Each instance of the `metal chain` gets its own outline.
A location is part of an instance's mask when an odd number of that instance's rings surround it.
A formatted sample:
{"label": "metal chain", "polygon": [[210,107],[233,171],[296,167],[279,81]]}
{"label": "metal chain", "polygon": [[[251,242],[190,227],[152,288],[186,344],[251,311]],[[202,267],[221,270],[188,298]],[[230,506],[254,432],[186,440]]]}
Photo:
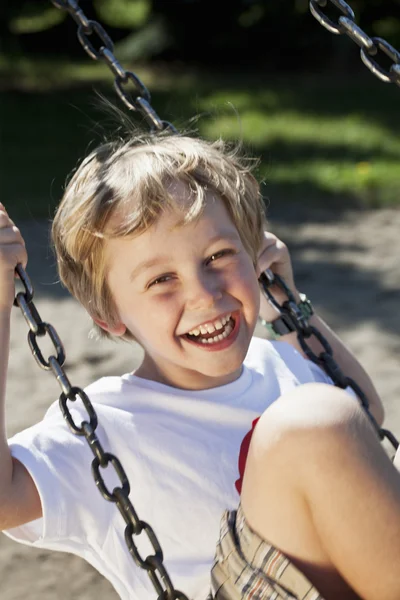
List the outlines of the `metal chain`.
{"label": "metal chain", "polygon": [[68,12],[77,25],[77,36],[81,45],[90,58],[96,61],[101,60],[107,64],[114,77],[114,86],[118,95],[127,108],[142,115],[152,131],[163,131],[167,130],[174,134],[178,133],[173,124],[160,118],[152,106],[150,93],[139,77],[135,73],[125,70],[114,54],[114,43],[100,23],[87,17],[79,5],[77,0],[50,0],[56,8]]}
{"label": "metal chain", "polygon": [[[332,33],[339,35],[345,34],[359,46],[361,59],[371,72],[382,81],[388,83],[392,82],[400,87],[400,53],[384,39],[379,37],[370,37],[356,24],[354,11],[345,0],[310,0],[309,7],[312,14],[322,26]],[[322,9],[327,6],[328,2],[332,4],[338,9],[341,14],[336,21],[328,17]],[[384,54],[393,62],[389,70],[381,65],[376,58],[380,51]]]}
{"label": "metal chain", "polygon": [[[62,390],[59,399],[60,408],[65,419],[73,433],[85,438],[94,456],[92,464],[92,474],[97,487],[104,498],[117,506],[126,524],[125,531],[125,541],[129,552],[136,565],[147,571],[149,577],[156,591],[158,600],[188,600],[187,596],[175,589],[163,563],[164,559],[160,544],[151,526],[144,521],[140,520],[129,498],[130,484],[122,464],[114,454],[105,451],[96,433],[98,422],[95,410],[87,394],[80,388],[71,384],[63,368],[66,357],[63,345],[54,327],[42,320],[36,307],[33,302],[34,290],[30,279],[23,267],[19,265],[15,268],[25,289],[16,294],[14,304],[20,308],[29,328],[28,340],[31,351],[39,366],[44,370],[51,371],[57,380]],[[142,533],[146,534],[154,552],[145,558],[141,556],[135,543],[135,537]],[[121,484],[111,491],[106,485],[101,470],[112,466]],[[80,399],[86,412],[86,418],[79,423],[75,422],[68,405]],[[46,360],[39,346],[38,339],[48,335],[55,351]]]}
{"label": "metal chain", "polygon": [[[28,340],[31,351],[39,366],[45,370],[52,371],[62,390],[59,400],[60,410],[73,433],[85,438],[94,456],[92,463],[92,474],[99,491],[106,500],[115,503],[125,522],[125,541],[129,552],[136,565],[146,570],[160,600],[188,600],[187,596],[175,589],[163,563],[164,559],[161,547],[152,527],[144,521],[140,520],[129,498],[130,484],[122,464],[114,454],[105,451],[96,433],[98,421],[96,412],[88,396],[80,387],[72,386],[63,368],[65,353],[63,345],[55,329],[51,324],[43,322],[33,302],[34,292],[31,280],[22,266],[18,265],[16,270],[24,287],[24,292],[18,292],[13,303],[20,308],[29,328]],[[85,52],[94,60],[104,60],[114,76],[114,86],[118,95],[127,108],[142,115],[152,131],[168,131],[174,134],[178,133],[176,129],[170,122],[162,120],[151,105],[151,97],[147,88],[135,73],[125,70],[114,55],[114,44],[102,25],[96,21],[88,19],[76,0],[51,0],[54,6],[69,13],[77,25],[77,37]],[[155,553],[143,558],[140,554],[134,540],[142,532],[146,534]],[[80,399],[88,418],[77,425],[69,409],[69,403]],[[110,491],[107,487],[100,469],[113,468],[122,485]],[[46,360],[39,346],[38,338],[48,335],[56,352]]]}
{"label": "metal chain", "polygon": [[[289,326],[291,330],[296,331],[300,346],[309,359],[321,367],[333,381],[334,385],[343,389],[349,388],[354,391],[368,417],[381,440],[387,439],[396,451],[400,444],[393,433],[386,429],[382,429],[378,424],[370,411],[368,398],[359,385],[351,378],[345,375],[333,358],[333,352],[329,343],[317,328],[309,324],[309,321],[300,310],[292,293],[282,278],[267,269],[259,278],[262,290],[268,301]],[[277,285],[289,298],[281,305],[277,302],[270,289],[272,285]],[[321,352],[317,355],[310,346],[308,342],[311,338],[315,338],[321,346]]]}
{"label": "metal chain", "polygon": [[[95,482],[103,497],[116,505],[126,524],[125,541],[129,552],[136,565],[146,570],[160,600],[188,600],[187,596],[174,588],[163,563],[164,559],[162,550],[154,531],[149,524],[139,518],[129,498],[130,484],[123,466],[115,455],[105,451],[96,433],[98,422],[95,410],[88,396],[80,387],[72,386],[63,368],[66,356],[62,342],[53,326],[43,321],[33,301],[34,291],[30,278],[20,264],[16,269],[25,291],[16,293],[14,304],[19,307],[29,327],[28,340],[32,354],[41,368],[52,372],[62,390],[59,399],[60,409],[72,432],[85,438],[93,454],[92,473]],[[96,21],[88,19],[76,0],[51,0],[54,6],[69,13],[78,26],[77,36],[86,53],[94,60],[102,60],[107,64],[114,76],[114,86],[118,95],[128,109],[140,113],[152,130],[178,132],[172,124],[161,119],[151,105],[150,93],[137,75],[124,69],[114,55],[114,44],[103,27]],[[355,381],[343,374],[333,359],[331,347],[319,331],[310,325],[297,308],[293,295],[281,279],[266,271],[260,278],[262,288],[268,299],[278,312],[292,323],[296,330],[300,344],[309,358],[324,368],[337,387],[349,387],[353,389],[381,439],[387,438],[396,450],[399,444],[392,433],[379,427],[369,410],[367,398]],[[310,0],[310,11],[325,27],[334,33],[349,35],[361,48],[361,56],[366,65],[383,81],[393,81],[400,86],[400,54],[382,38],[370,38],[354,23],[354,13],[344,0],[330,0],[343,14],[335,24],[320,9],[327,5],[327,0]],[[143,531],[147,536],[155,553],[143,559],[133,539]],[[106,469],[111,465],[122,485],[109,491],[100,469]],[[80,399],[87,414],[87,419],[78,424],[74,420],[68,405]],[[390,57],[394,62],[389,73],[370,57],[377,54],[378,48]],[[50,339],[56,351],[45,360],[37,339],[47,335]],[[281,306],[277,303],[269,289],[272,284],[277,284],[285,291],[290,299]],[[319,355],[315,354],[306,341],[312,336],[316,337],[324,350]],[[99,48],[95,48],[91,36],[97,37]],[[129,84],[133,89],[134,96],[128,90]]]}

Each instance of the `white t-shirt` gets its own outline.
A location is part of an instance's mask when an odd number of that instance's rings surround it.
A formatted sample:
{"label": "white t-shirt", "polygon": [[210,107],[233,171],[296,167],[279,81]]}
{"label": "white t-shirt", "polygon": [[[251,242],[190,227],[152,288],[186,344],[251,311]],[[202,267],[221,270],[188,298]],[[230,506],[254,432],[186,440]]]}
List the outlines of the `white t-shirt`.
{"label": "white t-shirt", "polygon": [[[210,572],[219,535],[220,519],[224,510],[237,508],[239,496],[235,483],[238,479],[238,460],[242,442],[257,417],[282,394],[301,384],[315,381],[331,383],[329,379],[316,365],[306,360],[288,344],[253,338],[240,377],[232,383],[212,389],[191,392],[129,375],[101,378],[86,389],[99,417],[98,435],[105,449],[117,455],[127,473],[131,486],[130,498],[140,518],[152,526],[164,551],[164,563],[175,587],[194,600],[206,600],[210,585]],[[41,498],[43,518],[5,532],[8,536],[22,543],[37,547],[73,553],[85,559],[109,580],[123,600],[154,600],[155,592],[146,572],[136,566],[129,554],[124,541],[125,524],[115,505],[103,499],[94,482],[90,467],[93,456],[84,439],[71,433],[58,407],[54,402],[41,422],[13,437],[9,442],[13,456],[23,463],[33,477]],[[143,558],[153,551],[142,533],[136,541]],[[102,472],[110,490],[120,484],[110,467]],[[78,424],[85,416],[76,411],[69,406]]]}

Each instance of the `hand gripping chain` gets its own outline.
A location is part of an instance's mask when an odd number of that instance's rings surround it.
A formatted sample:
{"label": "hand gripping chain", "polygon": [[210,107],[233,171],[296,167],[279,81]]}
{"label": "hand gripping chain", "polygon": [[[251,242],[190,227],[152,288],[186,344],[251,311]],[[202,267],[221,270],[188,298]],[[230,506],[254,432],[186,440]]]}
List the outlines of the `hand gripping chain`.
{"label": "hand gripping chain", "polygon": [[[379,37],[370,37],[355,23],[355,15],[351,7],[343,0],[310,0],[309,6],[312,14],[318,21],[322,25],[329,31],[334,34],[340,35],[345,34],[359,46],[361,59],[371,72],[382,81],[388,83],[393,82],[400,87],[400,53],[385,40]],[[326,7],[328,2],[332,4],[339,10],[341,14],[336,22],[331,19],[323,12],[322,8]],[[378,56],[379,51],[383,52],[388,57],[392,60],[392,64],[389,70],[385,69],[374,57]]]}
{"label": "hand gripping chain", "polygon": [[[266,270],[259,279],[261,287],[268,301],[281,316],[292,325],[292,330],[297,332],[297,337],[302,349],[309,359],[321,367],[333,381],[334,385],[343,389],[351,388],[357,396],[361,405],[381,440],[387,439],[396,451],[400,444],[393,433],[380,427],[369,410],[369,402],[364,392],[354,380],[343,373],[333,357],[332,347],[318,329],[309,324],[308,320],[298,308],[293,294],[282,278],[274,274],[270,270]],[[277,285],[289,298],[281,306],[276,300],[270,290],[271,285]],[[306,341],[313,337],[316,338],[321,346],[321,352],[317,355]]]}

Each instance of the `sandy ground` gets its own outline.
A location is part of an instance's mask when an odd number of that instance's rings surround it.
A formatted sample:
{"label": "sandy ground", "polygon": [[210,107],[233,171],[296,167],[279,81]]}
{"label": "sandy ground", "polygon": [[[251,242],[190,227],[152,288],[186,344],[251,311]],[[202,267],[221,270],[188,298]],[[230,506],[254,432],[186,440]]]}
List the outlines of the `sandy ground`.
{"label": "sandy ground", "polygon": [[[372,377],[384,400],[387,414],[386,424],[400,437],[400,375],[399,371],[400,329],[399,307],[400,291],[400,212],[391,210],[372,212],[320,212],[310,217],[310,209],[293,208],[285,211],[285,219],[272,211],[272,228],[291,248],[298,288],[307,293],[320,313],[350,346]],[[67,370],[73,382],[82,387],[100,376],[131,371],[140,359],[140,351],[124,344],[96,343],[88,339],[90,323],[84,312],[57,284],[53,258],[48,248],[48,232],[46,222],[18,223],[27,242],[30,259],[28,271],[35,285],[37,306],[43,319],[55,325],[67,349]],[[19,600],[28,596],[32,600],[71,600],[77,598],[88,600],[110,600],[117,597],[110,585],[82,560],[69,555],[33,550],[10,541],[4,536],[0,536],[0,595],[2,600]],[[29,351],[26,340],[27,326],[19,311],[15,308],[13,316],[12,344],[7,397],[8,429],[10,435],[40,419],[49,403],[58,397],[58,386],[51,376],[38,368]]]}

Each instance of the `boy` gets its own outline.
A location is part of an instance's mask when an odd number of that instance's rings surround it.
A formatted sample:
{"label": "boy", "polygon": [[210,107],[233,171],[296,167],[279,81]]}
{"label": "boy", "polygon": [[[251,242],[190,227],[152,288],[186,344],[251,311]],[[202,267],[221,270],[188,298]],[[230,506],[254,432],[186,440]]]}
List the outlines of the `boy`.
{"label": "boy", "polygon": [[[89,312],[100,334],[138,341],[144,349],[144,361],[134,373],[101,379],[86,388],[99,416],[98,435],[103,445],[119,457],[132,485],[132,499],[140,518],[152,524],[164,552],[165,564],[176,587],[195,600],[206,600],[210,586],[210,568],[213,594],[217,600],[252,598],[399,599],[400,589],[395,565],[400,556],[400,478],[381,448],[373,430],[353,397],[331,386],[319,367],[304,359],[294,334],[285,335],[283,344],[252,338],[258,315],[271,322],[277,315],[266,301],[260,307],[259,274],[268,267],[283,277],[298,299],[287,248],[265,229],[259,188],[246,162],[222,146],[183,136],[150,136],[103,145],[84,160],[68,185],[52,226],[61,280]],[[152,599],[155,593],[146,573],[134,567],[123,540],[123,522],[117,510],[99,495],[89,474],[92,456],[83,439],[70,433],[56,404],[42,422],[6,441],[4,432],[0,442],[0,528],[20,542],[81,555],[111,581],[121,599]],[[22,237],[2,206],[0,214],[0,322],[2,405],[4,401],[9,334],[9,317],[14,295],[14,267],[27,261]],[[370,380],[352,355],[315,314],[311,320],[331,342],[338,364],[367,392],[376,421],[383,422],[383,408]],[[104,470],[108,489],[119,484]],[[260,417],[252,439],[247,460],[251,426]],[[213,561],[221,517],[221,532],[214,565]],[[152,550],[139,544],[142,557]],[[285,300],[276,289],[278,301]],[[82,412],[76,402],[75,414]]]}

